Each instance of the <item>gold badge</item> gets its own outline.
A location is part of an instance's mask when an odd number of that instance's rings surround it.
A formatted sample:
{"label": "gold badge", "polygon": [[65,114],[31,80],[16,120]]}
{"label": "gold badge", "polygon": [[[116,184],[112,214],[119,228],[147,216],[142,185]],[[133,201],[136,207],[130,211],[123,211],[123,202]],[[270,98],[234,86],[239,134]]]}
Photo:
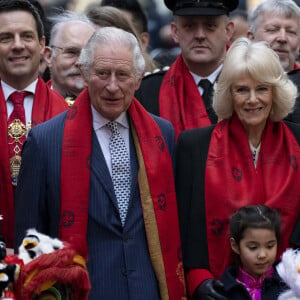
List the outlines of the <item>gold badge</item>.
{"label": "gold badge", "polygon": [[12,123],[9,124],[8,129],[8,136],[14,139],[16,143],[20,143],[19,139],[26,135],[27,129],[26,131],[26,127],[19,119],[15,119]]}
{"label": "gold badge", "polygon": [[11,175],[12,179],[12,183],[15,187],[17,184],[17,178],[20,170],[21,162],[21,156],[17,155],[14,155],[10,160]]}
{"label": "gold badge", "polygon": [[10,166],[12,181],[12,183],[15,187],[17,184],[17,178],[20,170],[21,162],[21,158],[20,154],[23,142],[23,141],[19,140],[26,135],[27,131],[26,126],[18,119],[14,119],[8,126],[8,137],[9,137],[14,140],[8,144],[10,144],[14,145],[14,146],[13,150],[15,155],[14,156],[10,158]]}

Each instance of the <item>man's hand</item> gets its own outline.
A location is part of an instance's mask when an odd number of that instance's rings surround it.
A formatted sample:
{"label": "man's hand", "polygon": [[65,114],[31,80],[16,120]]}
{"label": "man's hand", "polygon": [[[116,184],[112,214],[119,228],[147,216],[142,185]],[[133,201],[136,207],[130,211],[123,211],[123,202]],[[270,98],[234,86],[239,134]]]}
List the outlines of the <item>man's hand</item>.
{"label": "man's hand", "polygon": [[193,295],[193,300],[227,300],[225,293],[223,284],[221,281],[214,279],[207,279],[200,284],[195,291]]}

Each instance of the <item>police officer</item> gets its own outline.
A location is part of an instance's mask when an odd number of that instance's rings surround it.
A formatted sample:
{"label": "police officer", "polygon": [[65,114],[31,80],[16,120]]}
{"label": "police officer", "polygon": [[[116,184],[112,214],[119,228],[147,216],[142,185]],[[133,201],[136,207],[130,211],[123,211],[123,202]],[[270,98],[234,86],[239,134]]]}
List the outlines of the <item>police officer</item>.
{"label": "police officer", "polygon": [[171,30],[174,41],[178,43],[181,49],[181,53],[167,72],[160,72],[144,77],[140,88],[136,94],[137,99],[142,103],[147,110],[151,112],[167,119],[173,123],[177,137],[182,130],[206,126],[217,122],[217,118],[211,106],[213,86],[221,70],[223,61],[226,53],[226,48],[232,35],[234,27],[233,23],[229,21],[228,14],[238,6],[238,0],[209,0],[203,1],[197,0],[164,0],[165,5],[174,13],[174,20],[171,24]]}

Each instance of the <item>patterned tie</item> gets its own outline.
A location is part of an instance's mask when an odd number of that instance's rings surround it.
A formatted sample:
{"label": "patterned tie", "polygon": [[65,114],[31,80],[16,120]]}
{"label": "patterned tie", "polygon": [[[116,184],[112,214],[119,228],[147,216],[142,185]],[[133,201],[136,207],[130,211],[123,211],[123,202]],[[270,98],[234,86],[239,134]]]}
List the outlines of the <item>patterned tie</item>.
{"label": "patterned tie", "polygon": [[203,92],[202,97],[204,101],[207,112],[207,113],[212,124],[218,123],[217,122],[217,117],[212,107],[213,88],[213,84],[207,79],[201,79],[198,85],[203,88]]}
{"label": "patterned tie", "polygon": [[130,194],[131,177],[129,156],[126,147],[125,142],[121,135],[119,131],[117,122],[109,122],[106,126],[111,130],[112,134],[110,138],[109,146],[111,157],[112,175],[112,179],[116,196],[118,203],[119,211],[122,224],[124,227],[127,212]]}
{"label": "patterned tie", "polygon": [[10,163],[11,169],[12,183],[15,187],[17,184],[17,175],[18,177],[21,161],[21,152],[22,146],[26,138],[26,125],[25,112],[23,104],[25,97],[31,93],[23,91],[21,92],[15,91],[17,92],[12,93],[9,98],[12,102],[14,106],[13,110],[8,120],[8,137],[9,153]]}

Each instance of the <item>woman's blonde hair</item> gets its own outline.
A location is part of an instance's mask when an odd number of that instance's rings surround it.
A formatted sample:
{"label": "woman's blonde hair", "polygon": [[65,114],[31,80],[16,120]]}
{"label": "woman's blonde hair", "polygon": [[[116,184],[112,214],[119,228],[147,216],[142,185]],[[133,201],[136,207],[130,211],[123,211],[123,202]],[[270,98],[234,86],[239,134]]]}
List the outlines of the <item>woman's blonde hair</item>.
{"label": "woman's blonde hair", "polygon": [[231,88],[233,83],[242,76],[249,76],[256,81],[270,85],[272,88],[272,107],[270,115],[271,120],[275,121],[280,121],[291,112],[294,106],[297,95],[297,88],[287,76],[281,65],[277,54],[268,46],[266,42],[253,42],[248,39],[243,37],[236,40],[230,47],[227,53],[221,73],[214,88],[213,107],[219,119],[226,119],[232,116],[233,112],[232,93]]}

